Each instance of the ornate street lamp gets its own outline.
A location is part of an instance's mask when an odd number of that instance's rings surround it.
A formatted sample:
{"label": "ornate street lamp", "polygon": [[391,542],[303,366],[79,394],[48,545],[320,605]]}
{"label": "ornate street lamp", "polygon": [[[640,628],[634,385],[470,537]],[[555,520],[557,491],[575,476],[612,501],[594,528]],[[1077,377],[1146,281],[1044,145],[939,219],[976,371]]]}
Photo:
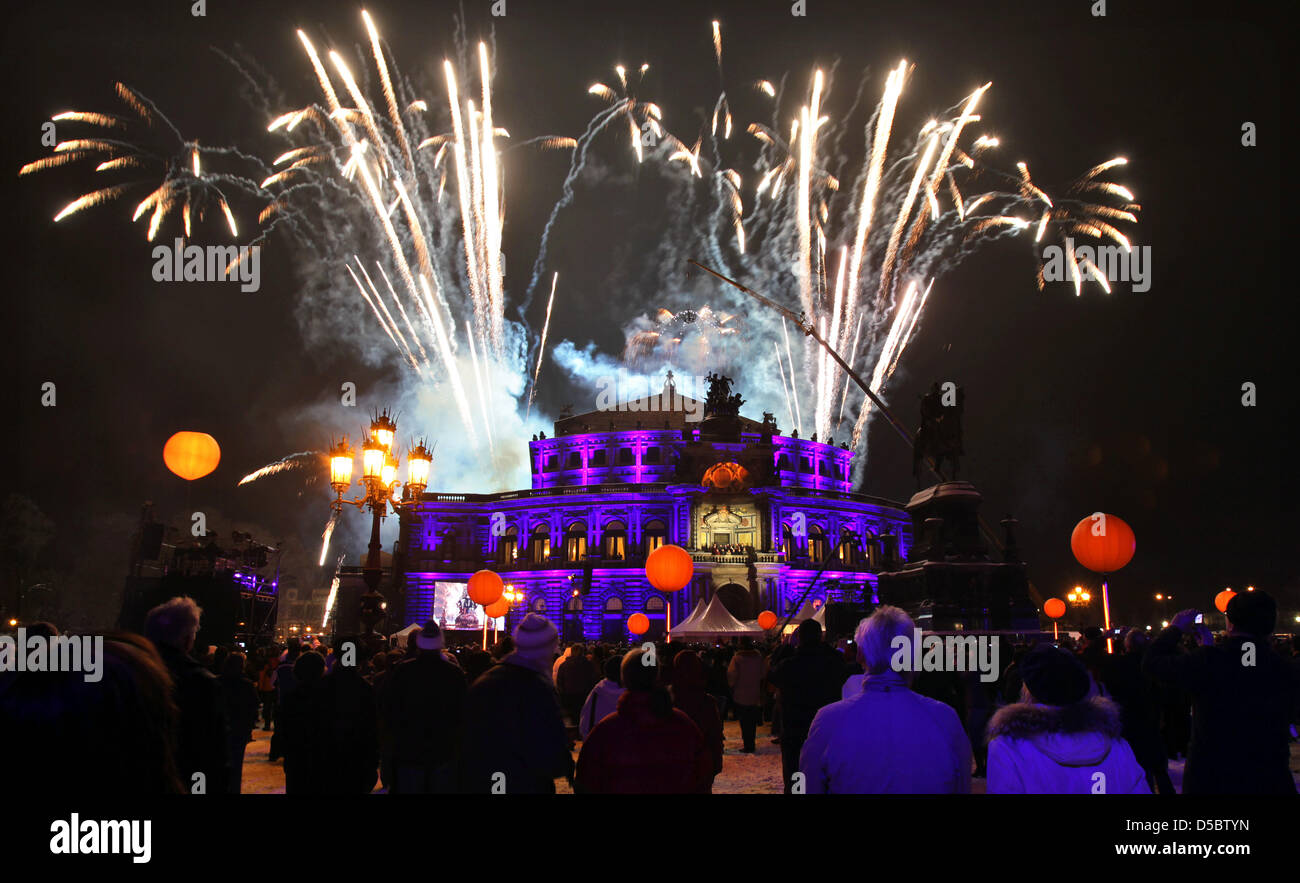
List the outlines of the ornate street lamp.
{"label": "ornate street lamp", "polygon": [[408,478],[401,500],[395,498],[401,458],[392,450],[397,428],[395,419],[386,409],[374,416],[361,450],[362,483],[366,493],[357,499],[345,499],[344,494],[352,487],[353,454],[345,439],[337,441],[329,450],[330,484],[336,496],[331,505],[336,512],[341,512],[345,503],[371,511],[372,521],[371,535],[362,577],[368,591],[362,597],[362,624],[369,633],[385,614],[386,601],[378,590],[382,578],[380,529],[391,505],[396,512],[403,506],[417,501],[427,486],[432,464],[432,455],[423,442],[413,447],[408,457]]}

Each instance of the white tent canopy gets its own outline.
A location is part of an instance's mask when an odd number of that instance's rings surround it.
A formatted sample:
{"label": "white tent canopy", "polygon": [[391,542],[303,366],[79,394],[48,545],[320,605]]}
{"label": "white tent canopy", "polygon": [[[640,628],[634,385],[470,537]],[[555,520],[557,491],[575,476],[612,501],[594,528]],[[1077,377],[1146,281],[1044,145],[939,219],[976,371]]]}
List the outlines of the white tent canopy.
{"label": "white tent canopy", "polygon": [[673,627],[673,631],[677,632],[684,628],[688,628],[697,625],[704,612],[705,606],[705,601],[701,597],[688,617],[678,624]]}
{"label": "white tent canopy", "polygon": [[409,635],[413,632],[422,628],[420,624],[412,623],[405,628],[389,636],[389,646],[404,646]]}
{"label": "white tent canopy", "polygon": [[696,613],[680,626],[675,626],[672,631],[675,637],[688,636],[717,636],[762,635],[763,631],[755,625],[750,626],[737,620],[726,608],[719,596],[715,594],[707,606],[696,620]]}
{"label": "white tent canopy", "polygon": [[815,608],[810,601],[805,601],[797,613],[791,618],[790,623],[796,626],[803,621],[808,619],[812,619],[816,621],[825,628],[825,612],[826,608],[825,604]]}

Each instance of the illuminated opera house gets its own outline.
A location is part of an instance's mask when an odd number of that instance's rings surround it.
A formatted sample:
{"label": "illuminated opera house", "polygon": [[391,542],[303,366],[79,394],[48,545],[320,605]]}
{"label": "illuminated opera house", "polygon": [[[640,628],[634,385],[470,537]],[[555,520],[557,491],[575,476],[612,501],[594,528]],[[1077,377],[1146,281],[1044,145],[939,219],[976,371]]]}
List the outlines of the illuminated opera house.
{"label": "illuminated opera house", "polygon": [[[802,604],[838,602],[873,603],[878,574],[908,557],[913,521],[900,503],[852,492],[852,449],[781,433],[770,413],[760,423],[739,415],[740,395],[729,395],[729,380],[712,375],[706,403],[679,395],[669,378],[663,393],[556,421],[553,438],[542,434],[529,443],[532,480],[530,489],[488,494],[424,492],[418,502],[402,508],[398,555],[404,622],[417,623],[433,618],[451,628],[467,624],[471,606],[462,591],[470,575],[481,568],[494,569],[515,592],[505,627],[532,610],[554,620],[565,640],[626,640],[628,615],[642,611],[651,622],[648,638],[663,634],[670,604],[673,625],[716,596],[734,618],[746,623],[768,608],[782,616],[791,612],[820,571],[822,576]],[[662,594],[649,585],[644,572],[645,556],[664,543],[684,547],[694,558],[694,579],[683,591]]]}

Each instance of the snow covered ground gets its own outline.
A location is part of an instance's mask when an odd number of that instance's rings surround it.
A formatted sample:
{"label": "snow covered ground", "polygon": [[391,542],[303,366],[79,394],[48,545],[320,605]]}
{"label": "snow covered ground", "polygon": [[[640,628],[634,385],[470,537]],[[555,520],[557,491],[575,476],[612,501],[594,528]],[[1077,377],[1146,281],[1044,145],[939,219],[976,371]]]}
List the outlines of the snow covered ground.
{"label": "snow covered ground", "polygon": [[[749,756],[740,752],[741,744],[739,725],[736,721],[727,721],[724,726],[724,768],[714,783],[713,793],[752,794],[782,794],[780,746],[770,741],[769,725],[759,726],[756,742],[757,753]],[[257,729],[246,751],[243,773],[242,793],[284,793],[284,783],[282,761],[271,763],[267,760],[270,734]],[[1172,761],[1168,768],[1176,788],[1181,789],[1184,761]],[[1292,771],[1300,784],[1300,742],[1291,744]],[[983,794],[985,784],[983,779],[974,779],[972,793]],[[559,780],[556,789],[561,793],[571,793],[566,782]]]}

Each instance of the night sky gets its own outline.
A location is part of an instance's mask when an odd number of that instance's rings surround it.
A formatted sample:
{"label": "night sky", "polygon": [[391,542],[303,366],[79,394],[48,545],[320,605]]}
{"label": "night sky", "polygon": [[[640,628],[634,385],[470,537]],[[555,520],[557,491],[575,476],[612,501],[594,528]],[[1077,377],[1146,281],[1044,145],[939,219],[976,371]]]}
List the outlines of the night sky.
{"label": "night sky", "polygon": [[[1131,161],[1122,177],[1143,207],[1133,242],[1152,247],[1151,290],[1035,287],[1033,253],[1014,238],[989,245],[940,279],[889,393],[896,414],[915,427],[918,397],[934,380],[956,380],[967,390],[963,474],[982,491],[989,520],[1015,514],[1031,578],[1045,595],[1096,580],[1074,563],[1067,541],[1075,522],[1098,509],[1124,517],[1137,533],[1137,557],[1111,584],[1119,621],[1157,623],[1156,590],[1208,610],[1215,591],[1252,584],[1276,593],[1284,610],[1300,607],[1300,571],[1295,562],[1296,445],[1287,452],[1280,433],[1297,418],[1292,320],[1278,270],[1283,248],[1279,28],[1248,2],[1197,7],[1111,2],[1107,18],[1093,19],[1084,0],[1052,3],[835,3],[807,0],[807,18],[792,18],[788,2],[585,4],[509,0],[505,18],[492,19],[488,0],[463,4],[471,39],[496,34],[495,116],[517,140],[543,134],[578,136],[601,104],[585,93],[592,81],[611,82],[614,63],[652,65],[646,89],[680,133],[693,135],[718,94],[709,20],[723,21],[724,61],[738,121],[759,117],[752,80],[803,82],[812,66],[839,63],[836,100],[846,102],[864,68],[873,102],[885,72],[903,56],[916,65],[900,108],[910,128],[992,80],[980,111],[1002,140],[1003,166],[1026,158],[1037,182],[1058,190],[1092,165],[1121,153]],[[53,224],[51,217],[94,177],[68,168],[17,178],[20,165],[41,156],[40,125],[61,109],[116,109],[115,79],[144,91],[190,138],[268,153],[264,118],[249,107],[238,73],[211,49],[254,58],[298,107],[319,93],[293,29],[349,47],[366,40],[354,3],[207,3],[207,18],[192,18],[188,3],[80,4],[52,0],[6,11],[3,55],[7,132],[3,148],[7,258],[5,371],[13,397],[9,491],[27,496],[56,524],[57,538],[42,558],[79,626],[108,625],[116,611],[140,503],[153,499],[160,517],[179,526],[198,508],[222,537],[239,528],[287,546],[286,572],[304,585],[328,582],[330,572],[314,567],[329,491],[292,473],[236,489],[238,477],[289,452],[324,448],[330,433],[351,432],[402,375],[398,358],[374,365],[347,344],[305,337],[298,265],[274,238],[262,255],[262,290],[248,295],[230,285],[155,284],[142,223],[130,224],[131,198]],[[655,248],[658,230],[638,209],[635,188],[582,191],[557,232],[548,263],[563,279],[549,338],[618,354],[624,326],[656,293],[628,295],[623,255]],[[518,304],[548,210],[560,194],[568,154],[515,152],[507,159],[506,292]],[[406,76],[431,83],[453,43],[455,4],[377,0],[369,8]],[[864,491],[902,501],[915,491],[909,452],[884,424],[873,421]],[[222,466],[190,488],[163,467],[162,443],[178,429],[210,431],[222,444]],[[595,397],[544,368],[538,398],[543,413]],[[401,434],[458,432],[453,416],[405,414]],[[358,383],[360,408],[332,420],[319,418],[345,379]],[[361,518],[351,517],[335,536],[336,551],[362,552]],[[526,312],[535,334],[545,311],[544,290]],[[1242,121],[1258,124],[1258,147],[1240,146]],[[41,383],[57,383],[57,408],[40,407]],[[374,334],[373,318],[359,303],[354,331]],[[1258,385],[1258,407],[1241,406],[1242,382]],[[607,160],[633,164],[628,151],[605,145]],[[765,291],[794,303],[795,292]]]}

